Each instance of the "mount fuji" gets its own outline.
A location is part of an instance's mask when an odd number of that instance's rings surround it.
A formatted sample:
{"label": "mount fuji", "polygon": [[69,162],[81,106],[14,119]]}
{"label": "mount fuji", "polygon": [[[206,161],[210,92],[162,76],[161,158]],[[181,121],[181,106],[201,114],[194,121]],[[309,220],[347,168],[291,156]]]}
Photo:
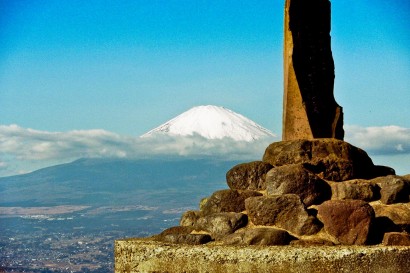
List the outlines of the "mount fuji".
{"label": "mount fuji", "polygon": [[198,135],[211,140],[228,138],[237,141],[244,141],[249,142],[275,136],[272,132],[240,114],[226,108],[212,105],[207,105],[205,106],[196,106],[183,113],[141,136],[143,138],[159,135],[178,136],[189,136]]}

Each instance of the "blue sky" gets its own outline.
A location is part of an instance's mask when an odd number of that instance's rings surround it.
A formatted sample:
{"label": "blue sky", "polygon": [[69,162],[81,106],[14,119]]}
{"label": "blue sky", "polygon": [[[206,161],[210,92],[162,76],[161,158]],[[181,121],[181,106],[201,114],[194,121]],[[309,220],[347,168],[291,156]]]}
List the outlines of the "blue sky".
{"label": "blue sky", "polygon": [[[13,149],[21,149],[23,144],[30,145],[33,137],[47,154],[55,144],[41,141],[41,134],[56,136],[57,132],[69,134],[79,131],[86,135],[98,132],[131,140],[195,105],[210,104],[226,107],[244,115],[279,135],[281,131],[283,81],[282,58],[284,0],[236,1],[155,0],[137,1],[0,0],[0,134],[3,151],[0,155],[0,175],[24,171],[73,158],[82,154],[67,156],[56,151],[46,160],[13,153]],[[410,2],[406,0],[384,1],[369,1],[338,0],[332,1],[332,46],[336,69],[335,94],[338,103],[344,108],[347,137],[353,144],[369,149],[383,164],[388,156],[400,170],[410,172],[410,159],[410,89]]]}

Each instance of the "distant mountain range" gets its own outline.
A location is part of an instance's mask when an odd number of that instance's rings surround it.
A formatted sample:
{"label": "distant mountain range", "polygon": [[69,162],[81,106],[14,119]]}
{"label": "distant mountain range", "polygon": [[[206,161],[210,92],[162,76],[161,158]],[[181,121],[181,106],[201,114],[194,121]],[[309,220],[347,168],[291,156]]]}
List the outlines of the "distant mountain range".
{"label": "distant mountain range", "polygon": [[194,107],[172,119],[141,136],[144,137],[148,137],[156,135],[183,136],[191,136],[196,134],[208,139],[218,139],[229,138],[236,141],[246,141],[248,142],[267,137],[274,137],[275,135],[267,129],[240,114],[226,108],[210,105]]}
{"label": "distant mountain range", "polygon": [[70,205],[96,205],[125,204],[161,204],[167,206],[167,200],[172,200],[173,203],[180,202],[182,206],[192,205],[200,196],[204,197],[215,189],[227,187],[225,181],[225,173],[238,162],[234,161],[219,161],[211,158],[199,159],[174,158],[170,159],[150,159],[138,160],[116,159],[80,159],[71,163],[48,167],[28,174],[0,178],[0,206],[45,206]]}

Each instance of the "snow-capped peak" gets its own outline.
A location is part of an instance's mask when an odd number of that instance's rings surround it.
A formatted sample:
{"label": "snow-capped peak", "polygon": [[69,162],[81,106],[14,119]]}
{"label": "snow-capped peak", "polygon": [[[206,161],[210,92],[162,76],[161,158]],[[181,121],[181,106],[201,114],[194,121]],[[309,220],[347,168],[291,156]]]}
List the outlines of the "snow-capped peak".
{"label": "snow-capped peak", "polygon": [[210,105],[194,107],[141,136],[142,137],[147,137],[159,134],[162,134],[174,136],[191,136],[196,134],[208,139],[217,139],[230,138],[237,141],[252,141],[267,137],[274,137],[274,134],[256,123],[240,114],[226,108]]}

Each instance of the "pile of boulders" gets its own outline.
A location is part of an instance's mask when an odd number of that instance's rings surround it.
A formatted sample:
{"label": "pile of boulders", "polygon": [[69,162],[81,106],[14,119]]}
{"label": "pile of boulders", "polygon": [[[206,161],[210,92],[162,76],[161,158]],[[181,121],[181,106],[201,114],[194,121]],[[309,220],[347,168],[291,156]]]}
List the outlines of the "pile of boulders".
{"label": "pile of boulders", "polygon": [[315,139],[284,141],[272,143],[266,150],[262,160],[238,165],[229,170],[226,176],[229,189],[217,191],[202,200],[198,211],[188,211],[183,214],[179,226],[170,228],[152,238],[165,242],[191,244],[266,245],[365,245],[379,244],[388,245],[410,245],[410,175],[397,176],[392,168],[381,166],[375,166],[366,152],[344,141],[333,139]]}

